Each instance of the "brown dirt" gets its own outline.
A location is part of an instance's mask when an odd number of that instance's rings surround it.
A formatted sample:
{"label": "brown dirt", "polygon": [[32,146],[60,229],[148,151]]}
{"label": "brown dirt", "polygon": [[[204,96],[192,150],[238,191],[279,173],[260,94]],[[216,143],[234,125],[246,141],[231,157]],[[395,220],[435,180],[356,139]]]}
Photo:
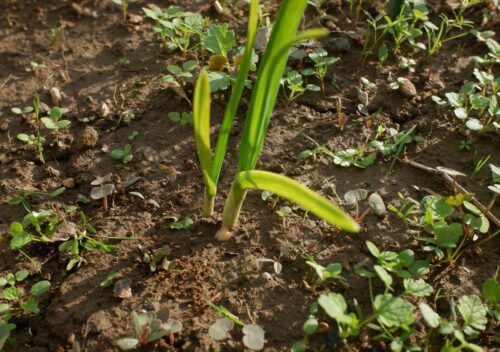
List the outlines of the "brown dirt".
{"label": "brown dirt", "polygon": [[[122,23],[118,8],[109,1],[83,1],[82,5],[98,14],[98,18],[79,13],[67,2],[52,0],[41,2],[3,0],[0,16],[0,234],[5,234],[1,243],[0,271],[11,271],[21,267],[30,267],[30,262],[8,249],[8,225],[22,217],[22,208],[7,204],[19,189],[49,191],[61,186],[64,179],[75,178],[76,185],[54,200],[33,200],[39,209],[73,203],[79,193],[89,196],[92,178],[112,172],[123,181],[138,175],[143,178],[133,188],[161,204],[159,211],[144,207],[137,198],[120,193],[110,213],[104,213],[98,202],[80,206],[101,236],[129,236],[137,239],[118,242],[120,249],[105,255],[97,251],[86,254],[85,261],[77,271],[65,273],[65,259],[58,254],[57,247],[32,248],[29,253],[37,261],[44,263],[42,273],[53,282],[50,293],[41,300],[41,315],[20,319],[14,335],[19,341],[14,351],[63,351],[71,349],[71,334],[86,351],[116,351],[115,341],[131,332],[130,311],[168,305],[171,315],[184,323],[184,329],[176,345],[179,351],[218,351],[227,348],[207,337],[207,329],[219,315],[205,305],[206,299],[221,304],[246,321],[253,319],[266,330],[267,345],[283,352],[302,336],[302,326],[315,295],[305,290],[302,280],[312,281],[312,275],[301,258],[302,253],[314,254],[319,263],[341,262],[346,270],[347,284],[330,284],[316,289],[332,288],[362,301],[367,298],[367,283],[356,277],[350,268],[353,263],[370,260],[363,241],[370,239],[384,249],[402,249],[415,244],[400,220],[391,213],[381,220],[370,215],[363,224],[363,230],[357,235],[338,234],[330,238],[322,238],[318,230],[318,221],[305,217],[299,208],[284,225],[274,211],[287,202],[263,202],[258,193],[252,192],[245,203],[238,232],[232,241],[220,245],[212,239],[218,223],[201,220],[202,188],[191,127],[175,124],[167,118],[168,111],[190,111],[189,105],[161,82],[166,63],[179,63],[185,58],[165,54],[159,47],[146,18],[141,24]],[[340,195],[353,188],[363,188],[380,193],[387,203],[396,201],[398,192],[418,198],[428,193],[415,190],[414,186],[443,195],[452,194],[440,179],[400,164],[387,176],[389,162],[380,160],[366,170],[337,167],[321,156],[316,162],[302,162],[296,157],[300,151],[314,147],[302,134],[308,135],[335,151],[359,145],[382,123],[387,127],[406,128],[416,125],[425,142],[410,148],[407,155],[428,166],[443,165],[469,173],[480,156],[491,154],[490,163],[500,165],[498,135],[475,138],[472,152],[459,152],[458,143],[465,136],[428,98],[410,100],[387,90],[386,74],[375,78],[376,62],[358,65],[361,47],[353,42],[353,47],[334,67],[340,92],[327,83],[327,92],[306,94],[295,103],[280,102],[277,106],[258,167],[288,175],[333,198],[325,179],[335,184]],[[62,146],[46,147],[47,165],[39,164],[34,150],[16,141],[15,136],[30,129],[29,117],[25,120],[9,112],[11,107],[30,105],[34,92],[38,92],[43,102],[51,105],[49,90],[54,86],[60,89],[72,123],[68,133],[61,137]],[[439,53],[432,63],[433,73],[430,81],[425,70],[429,62],[422,58],[412,79],[421,98],[434,87],[444,92],[458,87],[471,76],[471,66],[462,64],[470,52],[465,47],[481,52],[474,40],[466,44],[452,43]],[[459,267],[438,278],[438,285],[446,292],[463,293],[478,292],[482,282],[493,275],[500,260],[499,239],[483,248],[482,256],[465,254]],[[380,87],[374,99],[374,110],[382,109],[370,128],[356,122],[357,88],[361,75],[376,80]],[[150,253],[165,245],[170,246],[179,272],[156,271],[152,274],[143,262],[139,244]],[[96,114],[103,102],[112,110],[108,117],[98,117],[92,125],[99,134],[97,146],[84,150],[72,147],[86,126],[77,119]],[[121,300],[113,297],[111,288],[100,288],[99,284],[111,270],[132,281],[133,297]],[[226,171],[222,175],[216,209],[221,213],[237,157],[237,137],[230,142]],[[292,249],[283,261],[283,273],[269,282],[261,274],[273,268],[258,263],[256,259],[277,257],[285,245]],[[489,170],[486,166],[474,180],[464,179],[462,184],[484,202],[488,201]],[[124,145],[131,131],[140,131],[133,143],[134,160],[125,166],[111,159],[108,152]],[[171,231],[162,219],[164,215],[191,216],[197,224],[193,230]],[[336,125],[336,97],[343,98],[343,111],[349,118],[343,131]],[[214,115],[216,128],[227,97],[221,93],[215,100]],[[67,28],[52,42],[49,31],[63,20]],[[32,60],[47,66],[35,73],[25,71]],[[347,31],[346,14],[334,14],[340,28]],[[127,124],[122,119],[127,110],[133,110],[136,118]],[[170,174],[159,168],[160,163],[173,168],[178,174]],[[316,337],[318,349],[326,350],[324,337]],[[244,112],[244,107],[238,114],[237,129],[241,129]],[[392,62],[386,67],[397,78],[397,66]],[[222,21],[226,20],[210,9],[205,14]],[[141,14],[140,5],[132,5],[130,13]],[[117,62],[125,56],[131,64],[125,67]],[[189,2],[191,10],[199,9],[201,2]],[[243,24],[231,18],[234,27],[243,28]],[[48,173],[49,167],[60,171],[58,176]]]}

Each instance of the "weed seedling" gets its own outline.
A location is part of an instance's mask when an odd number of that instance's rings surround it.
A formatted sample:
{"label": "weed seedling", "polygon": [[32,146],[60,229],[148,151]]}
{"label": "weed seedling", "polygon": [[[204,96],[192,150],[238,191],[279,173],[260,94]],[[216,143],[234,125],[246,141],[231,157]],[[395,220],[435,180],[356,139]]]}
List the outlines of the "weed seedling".
{"label": "weed seedling", "polygon": [[65,108],[53,107],[49,112],[48,117],[43,117],[39,120],[44,124],[45,128],[56,131],[56,135],[60,129],[63,129],[71,125],[71,121],[62,119],[63,115],[69,112],[69,110]]}
{"label": "weed seedling", "polygon": [[[242,348],[246,347],[251,350],[258,351],[263,349],[265,342],[265,332],[258,324],[245,324],[236,316],[227,309],[222,306],[217,306],[212,303],[207,301],[208,304],[222,315],[225,317],[220,319],[219,319],[209,327],[208,335],[216,341],[224,341],[229,340],[233,346],[239,345]],[[233,339],[230,333],[234,326],[236,324],[242,327],[243,338],[241,343]]]}
{"label": "weed seedling", "polygon": [[194,79],[195,71],[197,66],[197,62],[193,60],[189,60],[184,62],[181,67],[174,65],[167,65],[167,69],[171,74],[163,75],[163,81],[167,83],[172,83],[177,81],[183,87],[185,82],[190,82]]}
{"label": "weed seedling", "polygon": [[131,314],[132,323],[134,331],[134,337],[123,338],[117,341],[118,347],[122,350],[132,350],[137,348],[159,340],[167,336],[169,340],[169,347],[173,347],[175,341],[174,338],[174,334],[182,332],[182,323],[179,321],[174,319],[170,319],[170,314],[169,309],[165,308],[157,312],[152,311],[141,314],[137,313],[134,310]]}
{"label": "weed seedling", "polygon": [[113,150],[110,154],[112,158],[116,160],[120,160],[123,164],[127,164],[129,162],[133,159],[132,148],[131,144],[126,144],[123,149],[119,149]]}
{"label": "weed seedling", "polygon": [[112,0],[113,2],[121,7],[123,20],[125,21],[127,17],[127,11],[129,4],[139,1],[137,0]]}
{"label": "weed seedling", "polygon": [[157,7],[147,8],[142,8],[148,18],[151,18],[155,23],[153,30],[157,33],[166,50],[176,50],[187,51],[191,49],[191,45],[192,37],[196,35],[200,37],[207,21],[198,13],[194,13],[186,11],[181,7],[177,6],[170,6],[164,12]]}
{"label": "weed seedling", "polygon": [[192,112],[181,112],[183,113],[175,112],[171,112],[167,114],[169,115],[168,116],[171,121],[175,123],[179,123],[179,121],[182,126],[185,126],[187,124],[192,124],[193,122],[193,116]]}
{"label": "weed seedling", "polygon": [[46,141],[44,137],[40,134],[38,126],[38,122],[40,122],[40,100],[39,95],[35,92],[35,97],[33,101],[33,108],[29,107],[22,108],[16,107],[12,108],[11,111],[16,114],[24,116],[26,114],[34,111],[35,115],[35,120],[37,121],[36,134],[29,134],[21,133],[16,136],[17,139],[30,145],[36,145],[38,153],[38,158],[44,165],[45,163],[43,152],[43,145]]}
{"label": "weed seedling", "polygon": [[11,110],[14,114],[23,116],[33,111],[33,107],[29,106],[23,108],[17,107],[12,107]]}
{"label": "weed seedling", "polygon": [[97,187],[93,187],[90,194],[90,198],[96,200],[102,199],[103,211],[107,212],[108,208],[108,196],[114,196],[115,191],[116,189],[115,185],[111,182],[112,180],[112,174],[107,174],[106,176],[100,177],[95,180],[91,182],[91,185]]}
{"label": "weed seedling", "polygon": [[[286,77],[282,81],[284,89],[284,94],[288,102],[290,102],[294,100],[300,96],[307,91],[321,91],[320,87],[313,84],[308,84],[304,86],[304,83],[302,75],[304,73],[299,73],[298,71],[292,70],[286,74]],[[306,70],[306,74],[308,73]],[[286,92],[289,91],[289,93]]]}
{"label": "weed seedling", "polygon": [[170,223],[169,226],[170,229],[179,230],[188,230],[193,228],[194,226],[194,221],[189,217],[187,217],[179,219],[178,217],[172,216],[164,216],[163,219],[164,220]]}
{"label": "weed seedling", "polygon": [[38,314],[40,310],[38,303],[37,298],[49,290],[50,286],[50,282],[46,280],[39,281],[32,285],[28,292],[22,289],[17,287],[17,284],[24,281],[29,275],[28,271],[24,269],[13,273],[8,273],[4,276],[0,278],[0,289],[2,293],[0,299],[7,303],[0,303],[0,350],[2,350],[6,342],[9,342],[10,334],[17,326],[12,322],[14,318],[22,314]]}
{"label": "weed seedling", "polygon": [[201,41],[202,47],[206,49],[215,55],[222,55],[226,58],[228,58],[228,52],[232,49],[236,42],[235,34],[233,30],[229,30],[227,22],[222,24],[216,24],[211,26],[203,33],[201,37]]}
{"label": "weed seedling", "polygon": [[491,157],[491,155],[487,155],[489,156],[484,156],[476,163],[472,172],[470,176],[471,179],[474,179],[475,177],[479,172],[486,164]]}
{"label": "weed seedling", "polygon": [[[329,57],[327,51],[322,48],[316,48],[313,52],[308,54],[309,58],[314,62],[314,67],[315,68],[311,69],[313,74],[319,79],[321,86],[321,90],[324,91],[324,79],[327,72],[328,67],[336,63],[341,58],[337,57]],[[308,69],[302,71],[302,75],[309,75],[310,71],[305,71]]]}

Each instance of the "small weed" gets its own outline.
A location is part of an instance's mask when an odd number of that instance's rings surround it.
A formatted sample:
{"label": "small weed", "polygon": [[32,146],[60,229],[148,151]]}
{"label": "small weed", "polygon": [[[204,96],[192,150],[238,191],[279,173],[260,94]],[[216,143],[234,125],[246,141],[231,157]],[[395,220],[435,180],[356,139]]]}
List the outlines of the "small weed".
{"label": "small weed", "polygon": [[23,281],[30,275],[27,270],[23,269],[13,273],[6,273],[6,275],[0,278],[0,287],[2,291],[0,298],[0,302],[3,300],[5,303],[0,304],[0,351],[6,344],[14,344],[15,340],[9,338],[11,333],[16,327],[15,323],[11,322],[16,317],[22,314],[38,314],[40,310],[38,303],[37,298],[48,291],[50,287],[50,282],[46,280],[39,281],[32,285],[28,292],[16,286]]}
{"label": "small weed", "polygon": [[144,346],[152,342],[158,341],[164,337],[168,337],[170,345],[165,347],[173,347],[174,343],[174,334],[182,332],[182,324],[180,321],[170,318],[169,310],[165,308],[157,312],[152,311],[141,314],[137,313],[134,310],[131,314],[132,323],[134,331],[134,337],[123,338],[117,341],[118,347],[122,350],[132,350],[142,346]]}
{"label": "small weed", "polygon": [[123,164],[126,164],[130,162],[133,158],[132,149],[132,145],[130,144],[126,144],[123,149],[117,149],[113,150],[110,154],[111,157],[116,160],[120,160]]}
{"label": "small weed", "polygon": [[193,117],[192,112],[181,112],[183,113],[175,112],[171,112],[167,114],[169,115],[168,116],[171,121],[175,123],[180,123],[183,127],[187,124],[192,124],[193,122]]}
{"label": "small weed", "polygon": [[113,2],[121,7],[123,20],[125,21],[127,17],[127,13],[128,7],[131,3],[137,2],[139,0],[112,0]]}
{"label": "small weed", "polygon": [[63,115],[69,112],[69,110],[65,108],[54,107],[49,111],[49,115],[46,117],[42,117],[40,120],[44,125],[47,129],[53,130],[57,133],[61,129],[71,126],[71,121],[62,119]]}
{"label": "small weed", "polygon": [[159,7],[146,8],[142,8],[147,17],[151,19],[155,22],[154,31],[159,37],[166,50],[176,50],[187,51],[192,49],[192,41],[194,36],[200,37],[207,21],[198,13],[194,13],[186,11],[181,7],[177,6],[171,6],[163,11]]}

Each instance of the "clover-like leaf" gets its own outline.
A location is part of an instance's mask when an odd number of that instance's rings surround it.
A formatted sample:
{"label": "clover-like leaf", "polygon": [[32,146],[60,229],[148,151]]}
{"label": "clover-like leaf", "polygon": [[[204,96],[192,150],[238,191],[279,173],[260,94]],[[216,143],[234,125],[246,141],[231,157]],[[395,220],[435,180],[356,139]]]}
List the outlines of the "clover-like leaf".
{"label": "clover-like leaf", "polygon": [[351,190],[345,193],[344,197],[345,201],[349,204],[355,204],[362,200],[366,199],[368,192],[364,189],[354,189],[356,190]]}
{"label": "clover-like leaf", "polygon": [[135,338],[123,338],[119,340],[118,339],[117,344],[120,349],[125,351],[130,350],[136,349],[139,345],[139,340]]}
{"label": "clover-like leaf", "polygon": [[376,312],[379,316],[381,323],[388,327],[399,327],[408,326],[412,324],[414,320],[413,314],[414,310],[414,306],[409,302],[399,297],[394,297],[390,294],[385,294],[376,296],[373,304]]}
{"label": "clover-like leaf", "polygon": [[264,347],[265,340],[264,338],[265,332],[259,325],[255,324],[248,324],[243,327],[242,332],[244,333],[243,340],[243,344],[248,348],[252,350],[259,351]]}
{"label": "clover-like leaf", "polygon": [[217,341],[222,341],[227,339],[231,337],[229,332],[233,329],[234,325],[233,321],[227,318],[222,318],[220,319],[219,319],[213,324],[209,327],[209,331],[208,332],[210,337]]}
{"label": "clover-like leaf", "polygon": [[418,297],[420,297],[429,296],[433,291],[433,290],[432,286],[427,283],[423,280],[421,279],[417,279],[417,280],[409,278],[410,279],[404,279],[403,283],[405,288],[405,293]]}
{"label": "clover-like leaf", "polygon": [[457,307],[464,320],[465,325],[477,330],[482,331],[486,328],[487,320],[486,316],[487,310],[477,295],[473,294],[464,296],[459,299]]}
{"label": "clover-like leaf", "polygon": [[373,193],[369,196],[368,201],[368,203],[371,208],[377,216],[382,216],[386,213],[386,208],[383,200],[381,196],[377,193]]}

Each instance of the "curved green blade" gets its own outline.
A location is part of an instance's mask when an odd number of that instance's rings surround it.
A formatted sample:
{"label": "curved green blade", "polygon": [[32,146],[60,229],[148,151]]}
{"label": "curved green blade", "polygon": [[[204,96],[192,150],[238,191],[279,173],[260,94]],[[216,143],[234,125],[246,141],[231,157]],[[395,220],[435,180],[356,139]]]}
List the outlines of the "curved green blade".
{"label": "curved green blade", "polygon": [[237,174],[235,180],[235,184],[242,189],[254,189],[271,191],[279,196],[294,202],[332,225],[340,228],[345,231],[352,232],[358,232],[360,228],[357,222],[355,221],[339,207],[310,189],[295,181],[285,176],[270,172],[253,170],[254,171],[242,171]]}
{"label": "curved green blade", "polygon": [[211,175],[215,184],[217,184],[220,174],[226,150],[230,132],[246,82],[251,63],[254,43],[258,26],[259,0],[252,0],[250,6],[250,12],[248,20],[247,33],[247,39],[243,58],[239,66],[236,82],[233,87],[229,102],[222,122],[214,154],[212,174]]}
{"label": "curved green blade", "polygon": [[[275,101],[271,101],[272,96],[269,94],[264,96],[264,101],[262,107],[262,111],[256,115],[249,128],[255,129],[254,133],[250,132],[254,139],[248,140],[245,144],[247,155],[245,158],[246,164],[246,170],[251,170],[255,168],[265,139]],[[278,48],[270,58],[270,62],[276,62],[284,57],[288,58],[289,49],[294,45],[303,40],[315,38],[327,35],[329,31],[319,28],[315,28],[300,33],[287,40],[282,44]],[[269,75],[266,88],[268,91],[272,89],[273,82],[280,81],[281,76],[277,70],[274,70],[272,66],[269,67],[270,73],[266,72],[263,76]],[[253,119],[253,116],[248,118]]]}
{"label": "curved green blade", "polygon": [[211,179],[212,163],[212,155],[210,145],[210,106],[211,102],[210,93],[210,88],[208,74],[206,71],[202,71],[196,83],[193,100],[193,122],[196,147],[204,179],[208,194],[212,196],[215,194],[215,186],[213,180]]}

